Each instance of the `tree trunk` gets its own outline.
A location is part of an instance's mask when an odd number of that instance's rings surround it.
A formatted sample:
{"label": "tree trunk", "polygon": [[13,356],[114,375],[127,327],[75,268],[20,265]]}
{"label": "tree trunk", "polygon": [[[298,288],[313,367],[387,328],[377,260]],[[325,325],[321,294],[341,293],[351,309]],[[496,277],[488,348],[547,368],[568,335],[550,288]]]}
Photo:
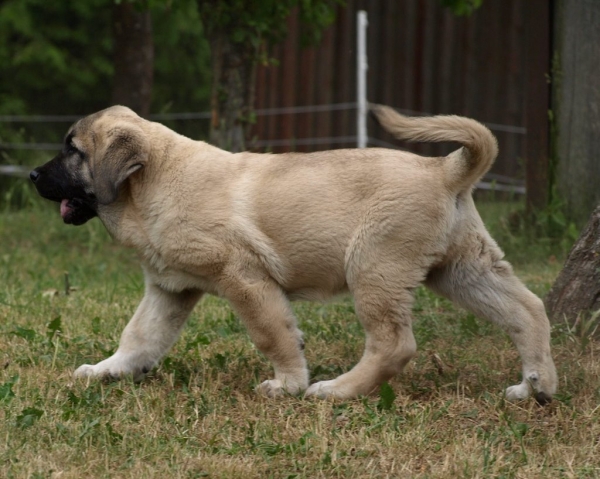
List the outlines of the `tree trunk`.
{"label": "tree trunk", "polygon": [[600,75],[600,1],[564,0],[555,0],[555,62],[553,76],[553,109],[555,114],[557,131],[556,144],[556,153],[558,160],[556,172],[557,188],[561,198],[566,201],[568,218],[582,225],[600,199],[600,163],[597,158],[600,147],[600,84],[597,80]]}
{"label": "tree trunk", "polygon": [[114,64],[115,68],[111,104],[119,104],[129,107],[141,116],[148,116],[150,110],[153,80],[153,72],[154,50],[151,15],[150,11],[137,11],[134,5],[126,0],[114,5],[113,16],[114,56]]}
{"label": "tree trunk", "polygon": [[588,223],[580,237],[570,252],[564,267],[546,298],[546,304],[550,319],[556,322],[561,322],[565,319],[572,324],[580,314],[587,314],[600,309],[600,205],[594,211]]}
{"label": "tree trunk", "polygon": [[219,147],[232,152],[244,151],[246,140],[253,118],[255,87],[257,48],[251,42],[239,43],[234,43],[229,40],[225,32],[219,31],[213,33],[210,38],[213,76],[211,98],[211,124],[210,139],[211,143]]}

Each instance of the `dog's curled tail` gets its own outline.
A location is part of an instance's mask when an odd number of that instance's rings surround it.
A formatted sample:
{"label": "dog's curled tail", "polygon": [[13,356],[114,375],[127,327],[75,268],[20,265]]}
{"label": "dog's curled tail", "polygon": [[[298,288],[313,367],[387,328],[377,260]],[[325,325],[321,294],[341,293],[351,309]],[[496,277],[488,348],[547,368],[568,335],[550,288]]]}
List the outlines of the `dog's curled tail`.
{"label": "dog's curled tail", "polygon": [[456,191],[462,191],[472,187],[491,167],[498,153],[498,148],[496,139],[487,127],[472,119],[451,115],[447,116],[443,115],[430,117],[407,117],[386,106],[371,104],[370,109],[382,126],[398,139],[410,141],[441,142],[458,142],[464,147],[447,156],[446,171],[447,184],[450,189]]}

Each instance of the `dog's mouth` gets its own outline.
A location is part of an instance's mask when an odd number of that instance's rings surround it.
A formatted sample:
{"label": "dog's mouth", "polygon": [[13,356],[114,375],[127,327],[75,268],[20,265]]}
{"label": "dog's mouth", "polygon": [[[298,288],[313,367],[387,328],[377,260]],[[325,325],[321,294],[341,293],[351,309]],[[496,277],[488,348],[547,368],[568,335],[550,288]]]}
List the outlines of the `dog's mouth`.
{"label": "dog's mouth", "polygon": [[60,214],[65,224],[80,225],[86,222],[90,219],[96,216],[96,211],[89,203],[82,199],[78,198],[74,198],[70,199],[62,199],[60,202]]}
{"label": "dog's mouth", "polygon": [[64,163],[64,156],[61,152],[51,161],[31,171],[30,176],[38,192],[44,198],[60,204],[59,210],[61,217],[66,224],[81,225],[97,215],[97,210],[98,203],[96,197],[92,192],[86,191],[85,185],[77,174],[69,174]]}
{"label": "dog's mouth", "polygon": [[63,218],[66,222],[73,210],[74,209],[72,204],[70,204],[70,200],[64,199],[61,201],[60,208],[60,213],[62,218]]}

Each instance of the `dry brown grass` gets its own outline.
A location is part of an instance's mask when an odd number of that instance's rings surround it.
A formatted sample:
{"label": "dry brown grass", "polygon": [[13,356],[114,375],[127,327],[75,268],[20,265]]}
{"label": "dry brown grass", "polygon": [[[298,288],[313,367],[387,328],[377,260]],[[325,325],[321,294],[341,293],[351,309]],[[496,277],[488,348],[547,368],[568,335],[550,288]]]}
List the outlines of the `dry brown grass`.
{"label": "dry brown grass", "polygon": [[[600,477],[600,344],[560,324],[553,329],[553,349],[560,377],[560,393],[549,407],[539,408],[532,399],[515,405],[502,400],[503,389],[520,380],[518,355],[505,334],[423,290],[417,293],[415,332],[421,350],[405,372],[373,396],[345,402],[312,400],[292,397],[274,400],[258,397],[252,389],[272,372],[265,359],[256,351],[226,303],[209,297],[197,307],[183,336],[161,366],[143,384],[72,381],[71,373],[78,364],[103,359],[116,348],[120,333],[141,297],[143,285],[134,256],[110,243],[96,221],[77,229],[61,225],[56,217],[37,211],[0,214],[0,436],[0,477],[60,478],[188,478],[201,477],[244,478],[527,477]],[[348,298],[325,305],[298,303],[295,308],[306,337],[306,352],[313,380],[330,378],[351,367],[361,355],[363,334]],[[539,295],[546,291],[560,268],[560,261],[536,258],[532,263],[515,265],[518,272]],[[61,290],[65,269],[77,290],[70,295],[42,296],[50,288]]]}

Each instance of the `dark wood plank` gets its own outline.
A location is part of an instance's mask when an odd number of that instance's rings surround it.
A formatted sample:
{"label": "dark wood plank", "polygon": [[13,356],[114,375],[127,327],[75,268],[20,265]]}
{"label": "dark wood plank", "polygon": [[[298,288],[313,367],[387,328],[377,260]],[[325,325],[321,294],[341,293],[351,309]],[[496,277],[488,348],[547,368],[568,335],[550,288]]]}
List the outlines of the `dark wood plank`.
{"label": "dark wood plank", "polygon": [[528,211],[540,210],[546,207],[548,201],[549,185],[549,123],[548,114],[550,99],[550,88],[548,82],[548,76],[550,72],[550,8],[547,0],[528,0],[525,7],[526,45],[526,125],[527,131],[525,152],[526,156],[526,183],[527,193],[526,202]]}

